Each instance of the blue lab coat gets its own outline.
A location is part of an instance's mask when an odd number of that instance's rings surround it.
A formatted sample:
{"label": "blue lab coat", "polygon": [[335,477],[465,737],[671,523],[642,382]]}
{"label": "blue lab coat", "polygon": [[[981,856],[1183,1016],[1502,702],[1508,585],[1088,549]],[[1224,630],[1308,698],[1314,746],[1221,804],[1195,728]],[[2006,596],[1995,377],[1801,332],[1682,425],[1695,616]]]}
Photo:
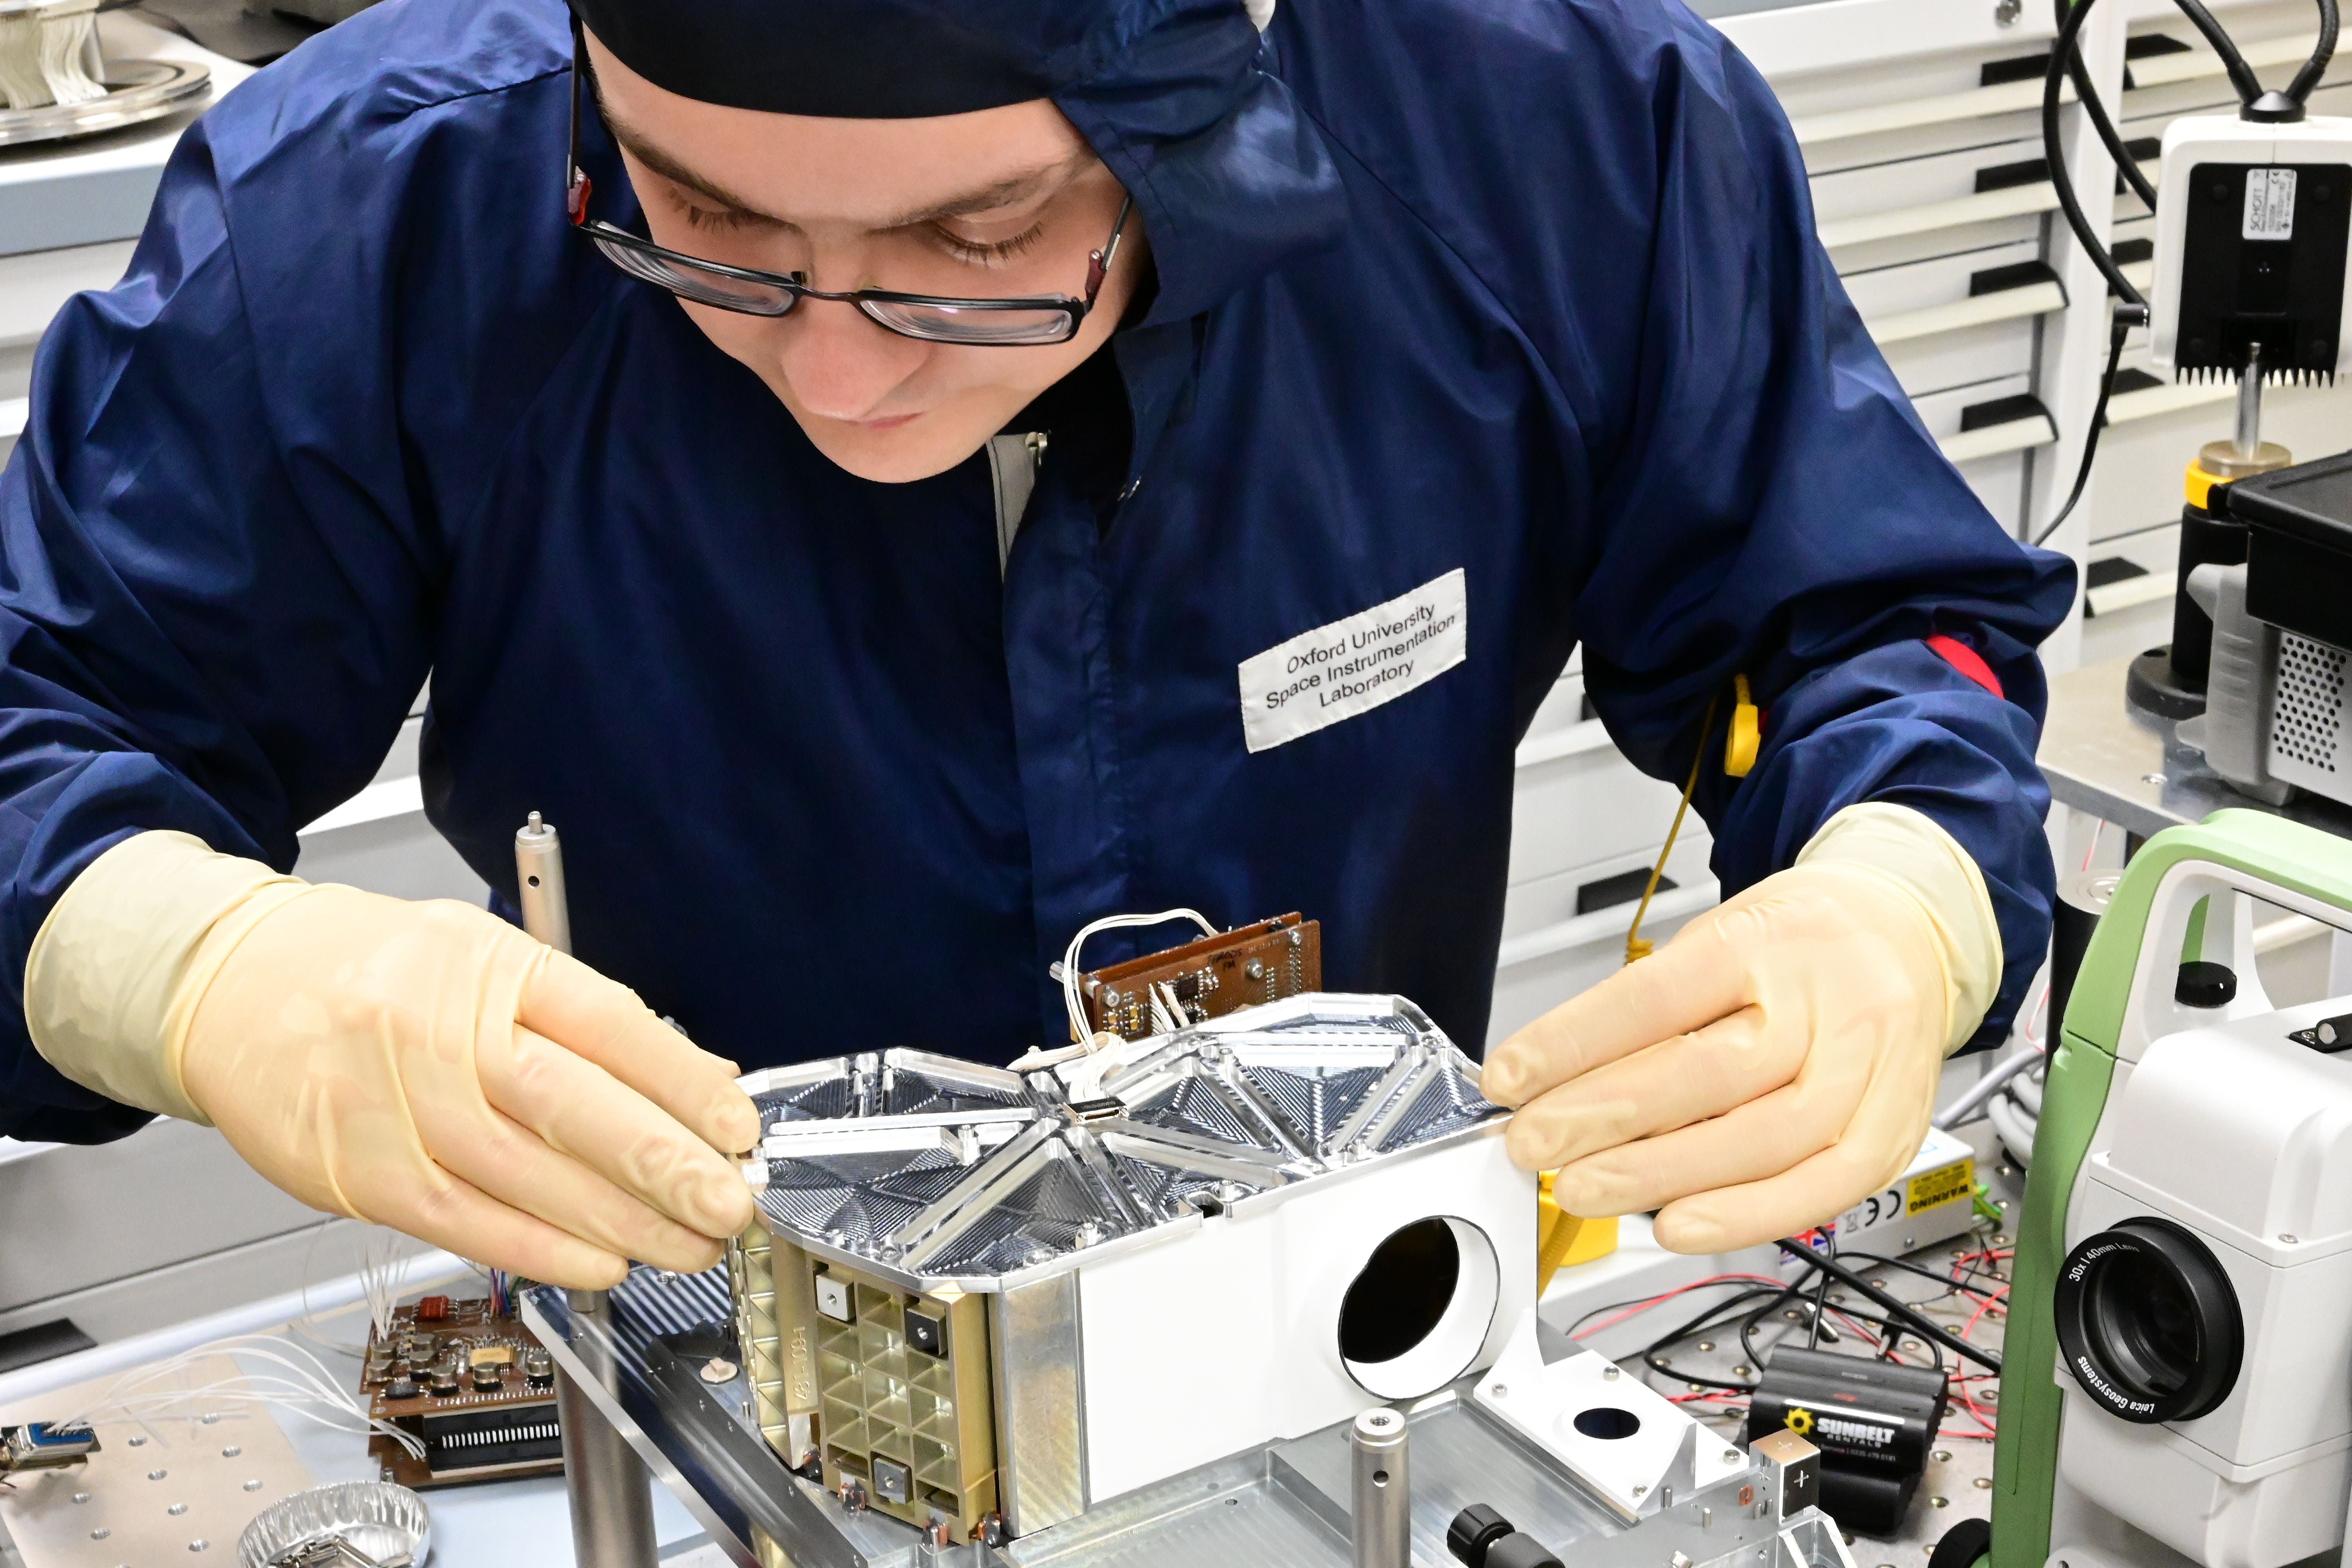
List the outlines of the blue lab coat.
{"label": "blue lab coat", "polygon": [[[1045,965],[1089,917],[1187,904],[1233,924],[1296,908],[1323,921],[1328,986],[1407,994],[1474,1048],[1485,1035],[1504,903],[1516,743],[1575,647],[1610,734],[1645,772],[1680,782],[1720,698],[1696,795],[1727,890],[1776,871],[1843,805],[1883,798],[1928,813],[1982,866],[2008,950],[1987,1038],[2005,1028],[2043,951],[2053,879],[2033,752],[2045,692],[2033,647],[2068,609],[2072,568],[2006,538],[1923,432],[1823,257],[1790,132],[1753,68],[1674,0],[1285,0],[1262,47],[1229,0],[1087,0],[1185,13],[1170,46],[1095,58],[1058,100],[1134,192],[1157,256],[1157,293],[1113,345],[1133,432],[1109,479],[1050,447],[1004,569],[986,454],[928,481],[869,484],[832,467],[756,378],[709,344],[667,294],[623,277],[567,227],[561,202],[570,41],[557,0],[390,0],[263,70],[184,135],[125,279],[68,303],[38,351],[29,424],[0,489],[0,1132],[95,1140],[142,1119],[60,1078],[30,1047],[18,994],[29,944],[77,871],[130,833],[169,828],[288,868],[299,829],[367,783],[429,670],[424,790],[431,822],[510,900],[513,830],[535,808],[562,827],[576,952],[746,1067],[902,1043],[998,1061],[1066,1029]],[[1342,718],[1254,750],[1244,728],[1245,661],[1448,580],[1459,584],[1460,662],[1378,689],[1334,676]],[[1762,758],[1744,779],[1718,763],[1735,673],[1767,710]],[[586,154],[608,216],[635,221],[618,157],[593,122]],[[1932,635],[1982,658],[1973,676],[1927,645]],[[1138,949],[1106,938],[1089,965]]]}

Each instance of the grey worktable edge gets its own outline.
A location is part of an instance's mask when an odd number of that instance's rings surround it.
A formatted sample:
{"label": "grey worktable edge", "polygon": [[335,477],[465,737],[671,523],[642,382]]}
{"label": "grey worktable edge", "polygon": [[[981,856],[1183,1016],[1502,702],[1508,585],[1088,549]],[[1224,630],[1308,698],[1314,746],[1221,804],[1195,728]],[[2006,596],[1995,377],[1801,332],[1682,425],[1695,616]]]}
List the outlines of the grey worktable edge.
{"label": "grey worktable edge", "polygon": [[2174,723],[2130,708],[2124,700],[2128,657],[2092,665],[2051,679],[2049,706],[2037,758],[2055,802],[2085,811],[2142,838],[2171,826],[2200,821],[2215,810],[2235,807],[2277,816],[2342,837],[2352,837],[2352,808],[2300,791],[2284,806],[2270,805],[2238,793],[2206,766],[2201,753],[2179,742]]}

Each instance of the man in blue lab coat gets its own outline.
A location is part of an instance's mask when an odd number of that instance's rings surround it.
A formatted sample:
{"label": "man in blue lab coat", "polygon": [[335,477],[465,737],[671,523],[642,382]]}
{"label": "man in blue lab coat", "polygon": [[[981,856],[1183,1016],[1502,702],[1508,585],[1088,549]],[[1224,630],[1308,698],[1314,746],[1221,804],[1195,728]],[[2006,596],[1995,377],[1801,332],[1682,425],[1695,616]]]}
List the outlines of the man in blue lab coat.
{"label": "man in blue lab coat", "polygon": [[[161,1111],[210,1122],[286,1189],[551,1280],[604,1283],[631,1257],[693,1268],[749,1214],[727,1161],[757,1126],[718,1050],[749,1066],[904,1043],[1001,1061],[1065,1029],[1045,964],[1092,917],[1187,904],[1232,924],[1295,907],[1324,920],[1328,985],[1410,994],[1462,1042],[1483,1037],[1503,910],[1515,744],[1575,646],[1609,732],[1644,771],[1694,786],[1729,903],[1494,1053],[1486,1092],[1519,1110],[1511,1144],[1581,1213],[1658,1206],[1668,1243],[1700,1249],[1799,1228],[1878,1184],[1916,1150],[1944,1054],[2004,1032],[2042,952],[2052,880],[2032,755],[2044,692],[2033,648],[2068,607],[2071,569],[2005,539],[1922,431],[1825,261],[1789,130],[1755,70],[1671,0],[388,0],[265,70],[184,134],[126,279],[68,305],[39,351],[27,431],[0,485],[0,932],[25,1021],[0,1026],[0,1131],[89,1141]],[[366,783],[427,671],[426,811],[512,911],[514,828],[534,808],[562,826],[575,960],[481,912],[290,879],[298,829]]]}

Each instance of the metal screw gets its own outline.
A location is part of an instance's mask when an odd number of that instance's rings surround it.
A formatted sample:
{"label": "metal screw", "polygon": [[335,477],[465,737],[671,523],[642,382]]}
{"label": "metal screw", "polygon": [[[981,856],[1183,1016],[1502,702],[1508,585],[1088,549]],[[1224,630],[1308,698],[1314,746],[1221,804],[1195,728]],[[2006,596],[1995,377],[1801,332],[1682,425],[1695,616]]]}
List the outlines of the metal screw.
{"label": "metal screw", "polygon": [[1645,1495],[1648,1488],[1644,1485],[1636,1484],[1632,1489],[1632,1495],[1637,1498]]}
{"label": "metal screw", "polygon": [[90,1499],[90,1494],[86,1491],[79,1491],[73,1494],[72,1500],[75,1504],[86,1504]]}
{"label": "metal screw", "polygon": [[259,1479],[250,1479],[243,1483],[242,1489],[249,1493],[257,1491],[262,1489],[263,1483]]}
{"label": "metal screw", "polygon": [[1986,1477],[1979,1477],[1974,1479],[1972,1484],[1979,1489],[1990,1489],[1992,1484],[1991,1479]]}
{"label": "metal screw", "polygon": [[2005,28],[2014,26],[2022,13],[2022,0],[1998,0],[1993,12],[1994,19],[1998,26]]}
{"label": "metal screw", "polygon": [[221,1451],[223,1458],[233,1458],[241,1456],[241,1446],[236,1445],[231,1445],[224,1447]]}
{"label": "metal screw", "polygon": [[1948,1500],[1940,1496],[1934,1496],[1929,1499],[1930,1506],[1940,1509],[1948,1506]]}
{"label": "metal screw", "polygon": [[2141,782],[2153,785],[2162,785],[2167,782],[2166,775],[2160,773],[2152,773],[2141,775]]}
{"label": "metal screw", "polygon": [[187,1504],[181,1502],[167,1506],[167,1514],[173,1517],[184,1515],[187,1510]]}
{"label": "metal screw", "polygon": [[209,1541],[204,1538],[198,1538],[189,1542],[188,1550],[192,1552],[199,1553],[209,1550]]}
{"label": "metal screw", "polygon": [[101,1541],[107,1539],[110,1534],[110,1529],[102,1526],[94,1529],[89,1532],[90,1538],[95,1541]]}
{"label": "metal screw", "polygon": [[1300,929],[1294,927],[1287,933],[1287,941],[1289,946],[1296,947],[1303,946],[1303,932]]}
{"label": "metal screw", "polygon": [[166,1479],[168,1473],[166,1469],[161,1468],[148,1471],[148,1479],[152,1481]]}
{"label": "metal screw", "polygon": [[1621,1369],[1613,1364],[1604,1367],[1601,1375],[1604,1380],[1616,1380],[1621,1374]]}
{"label": "metal screw", "polygon": [[1714,1342],[1701,1341],[1696,1347],[1701,1352],[1708,1352],[1714,1351],[1716,1347]]}
{"label": "metal screw", "polygon": [[1745,1376],[1751,1375],[1751,1369],[1744,1364],[1735,1366],[1734,1371],[1735,1376]]}
{"label": "metal screw", "polygon": [[1265,973],[1265,967],[1262,962],[1253,959],[1245,968],[1246,977],[1254,981],[1262,980]]}
{"label": "metal screw", "polygon": [[1724,1453],[1724,1458],[1726,1462],[1738,1462],[1739,1456],[1736,1449],[1727,1449]]}
{"label": "metal screw", "polygon": [[148,1440],[145,1436],[133,1436],[128,1439],[129,1446],[133,1447],[144,1446]]}
{"label": "metal screw", "polygon": [[1490,1386],[1489,1393],[1492,1397],[1499,1398],[1506,1397],[1508,1392],[1507,1386],[1498,1384]]}
{"label": "metal screw", "polygon": [[1948,1462],[1952,1457],[1948,1450],[1934,1450],[1933,1458],[1938,1462]]}
{"label": "metal screw", "polygon": [[2289,1245],[2296,1245],[2298,1239],[2294,1235],[2281,1233],[2277,1238],[2281,1244]]}
{"label": "metal screw", "polygon": [[1696,1383],[1688,1384],[1688,1391],[1695,1394],[1706,1392],[1706,1385]]}
{"label": "metal screw", "polygon": [[209,1425],[217,1423],[220,1417],[218,1412],[206,1412],[200,1416],[200,1423]]}

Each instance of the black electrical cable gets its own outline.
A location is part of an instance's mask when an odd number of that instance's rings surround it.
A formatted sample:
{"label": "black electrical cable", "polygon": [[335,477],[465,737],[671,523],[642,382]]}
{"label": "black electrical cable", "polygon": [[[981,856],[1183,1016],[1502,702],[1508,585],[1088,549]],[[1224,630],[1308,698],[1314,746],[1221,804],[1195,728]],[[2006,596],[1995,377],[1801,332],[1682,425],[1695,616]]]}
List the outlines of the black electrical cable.
{"label": "black electrical cable", "polygon": [[[2066,12],[2045,70],[2042,121],[2045,156],[2053,186],[2067,223],[2083,248],[2107,280],[2111,291],[2139,314],[2135,325],[2145,324],[2149,316],[2147,299],[2124,273],[2093,229],[2083,208],[2065,160],[2060,121],[2062,83],[2066,79],[2068,62],[2077,59],[2079,32],[2096,0],[2078,0]],[[2078,84],[2078,94],[2088,91],[2087,79]],[[2178,0],[2183,5],[2195,5],[2197,0]],[[2084,99],[2086,112],[2095,95]],[[2132,163],[2126,152],[2122,162]]]}
{"label": "black electrical cable", "polygon": [[[2000,1292],[1968,1284],[1953,1279],[1948,1274],[1898,1258],[1864,1253],[1840,1253],[1838,1257],[1875,1266],[1887,1267],[1916,1274],[1943,1285],[1951,1292],[1966,1292],[1990,1300],[1997,1298]],[[2008,1282],[1995,1275],[1988,1276],[2005,1287]]]}
{"label": "black electrical cable", "polygon": [[1676,1330],[1654,1341],[1640,1353],[1645,1364],[1664,1375],[1693,1384],[1731,1390],[1744,1394],[1753,1394],[1756,1384],[1728,1381],[1690,1373],[1664,1364],[1658,1358],[1665,1348],[1704,1330],[1717,1315],[1758,1295],[1769,1295],[1774,1299],[1759,1310],[1768,1311],[1796,1290],[1792,1286],[1778,1287],[1754,1285],[1726,1301],[1716,1303]]}
{"label": "black electrical cable", "polygon": [[1833,1260],[1822,1257],[1801,1245],[1783,1238],[1776,1244],[1782,1251],[1814,1269],[1828,1273],[1848,1288],[1879,1305],[1894,1317],[1913,1326],[1921,1337],[1947,1348],[1998,1374],[2001,1369],[2000,1357],[1970,1344]]}
{"label": "black electrical cable", "polygon": [[[2174,0],[2177,6],[2194,25],[2222,61],[2230,80],[2243,107],[2252,107],[2264,92],[2254,73],[2228,35],[2200,0]],[[2087,9],[2090,0],[2083,0],[2082,9]]]}
{"label": "black electrical cable", "polygon": [[[2138,199],[2153,212],[2158,202],[2154,185],[2139,169],[2138,163],[2121,138],[2106,109],[2091,82],[2086,66],[2078,48],[2067,51],[2065,66],[2076,90],[2077,98],[2110,157]],[[2053,0],[2058,23],[2063,29],[2070,0]],[[2045,145],[2045,155],[2056,159],[2053,151]]]}
{"label": "black electrical cable", "polygon": [[2291,82],[2285,92],[2299,105],[2305,103],[2327,69],[2337,40],[2338,20],[2336,0],[2318,0],[2321,21],[2320,33],[2313,54]]}
{"label": "black electrical cable", "polygon": [[2131,320],[2125,305],[2117,305],[2111,317],[2109,353],[2074,481],[2064,504],[2048,524],[2031,541],[2037,547],[2045,542],[2067,520],[2084,494],[2095,462],[2099,437],[2106,424],[2107,411],[2126,341],[2133,325],[2146,322],[2146,308],[2143,303],[2138,323]]}

